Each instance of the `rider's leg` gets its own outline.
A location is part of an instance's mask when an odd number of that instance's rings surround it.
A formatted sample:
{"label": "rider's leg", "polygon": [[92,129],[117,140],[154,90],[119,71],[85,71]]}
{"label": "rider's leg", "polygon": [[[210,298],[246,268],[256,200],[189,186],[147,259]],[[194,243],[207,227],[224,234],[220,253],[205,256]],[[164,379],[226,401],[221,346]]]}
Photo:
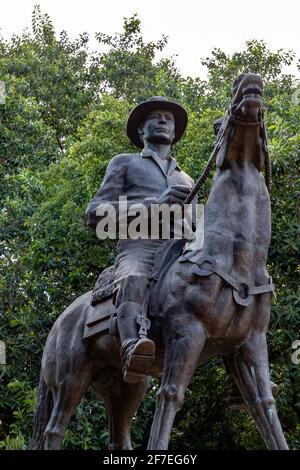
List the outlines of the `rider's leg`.
{"label": "rider's leg", "polygon": [[150,368],[155,357],[155,345],[153,341],[147,338],[145,333],[147,329],[142,330],[137,321],[141,317],[145,319],[146,315],[147,302],[149,298],[149,283],[148,278],[140,276],[127,276],[119,284],[115,302],[117,309],[117,320],[121,343],[121,356],[123,364],[123,376],[125,381],[131,383],[135,383],[143,379]]}

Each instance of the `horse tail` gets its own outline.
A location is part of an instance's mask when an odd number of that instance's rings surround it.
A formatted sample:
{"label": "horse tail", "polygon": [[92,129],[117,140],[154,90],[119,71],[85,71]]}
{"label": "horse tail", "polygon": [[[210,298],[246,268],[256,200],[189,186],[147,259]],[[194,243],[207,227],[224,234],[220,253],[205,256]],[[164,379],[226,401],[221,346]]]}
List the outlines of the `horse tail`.
{"label": "horse tail", "polygon": [[51,391],[45,382],[41,373],[38,391],[38,401],[34,421],[34,429],[32,437],[28,447],[28,449],[33,450],[39,450],[43,449],[44,445],[44,434],[45,430],[50,418],[53,405],[53,400]]}

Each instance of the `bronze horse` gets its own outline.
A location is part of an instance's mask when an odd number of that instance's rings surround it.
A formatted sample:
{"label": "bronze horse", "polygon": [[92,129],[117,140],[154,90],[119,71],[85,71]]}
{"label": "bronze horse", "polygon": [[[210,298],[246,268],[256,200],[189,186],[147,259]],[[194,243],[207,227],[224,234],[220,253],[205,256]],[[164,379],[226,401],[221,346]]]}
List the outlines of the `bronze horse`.
{"label": "bronze horse", "polygon": [[[266,335],[270,314],[271,293],[274,287],[266,269],[267,257],[271,233],[271,214],[269,194],[261,172],[266,156],[263,119],[262,82],[258,75],[241,75],[234,85],[232,101],[219,133],[216,155],[217,170],[205,209],[204,242],[202,249],[184,252],[159,281],[153,296],[159,316],[153,320],[150,335],[156,343],[156,359],[149,374],[162,377],[148,448],[153,449],[167,449],[175,415],[184,398],[185,391],[197,366],[218,355],[222,356],[243,398],[247,410],[254,420],[268,449],[288,449],[278,417],[270,383]],[[132,420],[148,388],[150,376],[136,384],[124,383],[122,376],[118,338],[107,333],[84,340],[83,333],[87,314],[93,308],[90,303],[91,292],[87,292],[72,303],[57,319],[48,337],[43,355],[34,433],[30,445],[31,449],[59,449],[66,428],[73,413],[91,384],[98,397],[105,402],[109,414],[110,436],[110,449],[131,449],[130,429]]]}

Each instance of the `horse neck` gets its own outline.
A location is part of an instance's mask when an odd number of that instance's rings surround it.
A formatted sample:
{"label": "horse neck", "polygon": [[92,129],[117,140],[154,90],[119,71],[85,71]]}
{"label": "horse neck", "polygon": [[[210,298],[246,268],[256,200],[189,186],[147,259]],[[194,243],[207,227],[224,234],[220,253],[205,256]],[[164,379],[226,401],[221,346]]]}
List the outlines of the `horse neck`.
{"label": "horse neck", "polygon": [[227,270],[233,269],[246,276],[250,270],[265,269],[271,234],[271,215],[269,195],[263,177],[259,171],[262,153],[260,147],[261,143],[257,138],[257,130],[242,129],[228,147],[222,166],[215,175],[210,195],[205,208],[204,231],[204,242],[203,253],[214,257]]}

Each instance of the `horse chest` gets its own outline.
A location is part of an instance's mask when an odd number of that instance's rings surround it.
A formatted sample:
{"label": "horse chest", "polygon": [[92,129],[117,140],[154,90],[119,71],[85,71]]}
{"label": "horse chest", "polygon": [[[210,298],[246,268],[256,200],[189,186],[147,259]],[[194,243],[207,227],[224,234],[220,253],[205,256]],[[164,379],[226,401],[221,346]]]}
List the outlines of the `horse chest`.
{"label": "horse chest", "polygon": [[216,274],[201,278],[192,275],[192,266],[188,266],[188,279],[185,279],[185,289],[181,288],[180,291],[176,291],[170,292],[170,304],[174,304],[176,300],[179,311],[185,311],[193,314],[205,326],[208,336],[224,344],[229,342],[233,348],[243,342],[247,337],[253,325],[253,321],[256,314],[255,300],[247,307],[242,307],[236,304],[233,297],[232,288],[225,285],[222,279]]}

